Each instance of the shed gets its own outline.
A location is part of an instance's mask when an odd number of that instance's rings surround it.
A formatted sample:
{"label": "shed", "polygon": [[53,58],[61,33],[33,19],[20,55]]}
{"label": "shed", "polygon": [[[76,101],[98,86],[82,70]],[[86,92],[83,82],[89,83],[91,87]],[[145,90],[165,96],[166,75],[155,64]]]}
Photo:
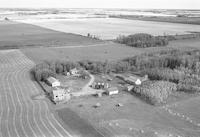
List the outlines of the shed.
{"label": "shed", "polygon": [[119,91],[117,87],[112,87],[107,89],[107,94],[110,95],[114,95],[119,93]]}
{"label": "shed", "polygon": [[60,81],[53,77],[48,77],[46,81],[47,83],[48,84],[53,87],[57,87],[61,85]]}

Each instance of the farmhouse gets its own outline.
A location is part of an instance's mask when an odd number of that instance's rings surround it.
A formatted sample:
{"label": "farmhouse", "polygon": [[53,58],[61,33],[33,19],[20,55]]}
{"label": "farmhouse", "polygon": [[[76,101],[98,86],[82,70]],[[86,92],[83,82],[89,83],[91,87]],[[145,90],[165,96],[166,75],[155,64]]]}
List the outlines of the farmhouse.
{"label": "farmhouse", "polygon": [[48,84],[53,87],[57,87],[61,85],[60,81],[53,77],[48,77],[46,81],[47,83]]}
{"label": "farmhouse", "polygon": [[78,69],[76,68],[72,69],[70,71],[71,76],[72,75],[74,75],[78,73]]}
{"label": "farmhouse", "polygon": [[52,95],[51,96],[53,101],[56,103],[63,101],[67,101],[70,100],[70,94],[64,89],[59,88],[55,88],[54,90],[53,88]]}
{"label": "farmhouse", "polygon": [[143,82],[147,80],[148,80],[148,76],[146,75],[143,77],[138,76],[134,75],[127,77],[123,80],[130,84],[135,85],[141,85],[142,83]]}
{"label": "farmhouse", "polygon": [[107,89],[107,94],[110,95],[114,95],[119,93],[119,91],[117,87],[112,87]]}

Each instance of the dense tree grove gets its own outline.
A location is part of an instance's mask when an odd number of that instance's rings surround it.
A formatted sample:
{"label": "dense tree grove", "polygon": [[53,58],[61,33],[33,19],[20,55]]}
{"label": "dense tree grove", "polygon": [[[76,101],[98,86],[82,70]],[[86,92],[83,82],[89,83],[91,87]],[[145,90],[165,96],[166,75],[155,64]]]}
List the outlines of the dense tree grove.
{"label": "dense tree grove", "polygon": [[150,69],[146,69],[143,73],[148,75],[149,79],[154,80],[163,80],[173,82],[178,84],[180,81],[184,80],[186,76],[185,75],[184,73],[178,72],[168,68],[154,68]]}
{"label": "dense tree grove", "polygon": [[149,34],[141,33],[136,34],[127,36],[119,36],[116,40],[116,42],[123,44],[125,44],[129,46],[142,48],[151,47],[165,46],[168,45],[168,39],[166,37],[162,36],[153,36]]}
{"label": "dense tree grove", "polygon": [[64,62],[58,61],[55,62],[47,61],[40,64],[37,64],[32,70],[32,72],[34,76],[37,81],[43,81],[50,76],[52,76],[56,77],[56,74],[60,74],[70,70],[71,69],[76,68],[74,67],[79,67],[79,64],[72,62],[68,61]]}
{"label": "dense tree grove", "polygon": [[152,104],[157,104],[164,103],[168,97],[172,92],[177,90],[177,85],[174,83],[169,82],[165,81],[146,81],[148,82],[144,82],[141,86],[135,86],[133,90],[136,94],[138,94],[143,97]]}
{"label": "dense tree grove", "polygon": [[36,65],[33,69],[33,73],[36,79],[36,80],[40,81],[44,80],[49,76],[56,76],[56,74],[66,73],[71,69],[76,67],[78,68],[80,67],[89,71],[94,74],[103,73],[111,73],[109,72],[121,73],[129,71],[135,72],[136,71],[145,74],[149,76],[150,80],[162,80],[172,82],[178,85],[178,90],[189,91],[188,89],[194,89],[191,91],[199,91],[200,79],[199,77],[200,73],[200,50],[179,51],[181,50],[169,50],[167,51],[161,51],[153,53],[139,55],[114,62],[102,61],[103,62],[98,61],[94,61],[84,60],[77,62],[64,61],[46,62]]}

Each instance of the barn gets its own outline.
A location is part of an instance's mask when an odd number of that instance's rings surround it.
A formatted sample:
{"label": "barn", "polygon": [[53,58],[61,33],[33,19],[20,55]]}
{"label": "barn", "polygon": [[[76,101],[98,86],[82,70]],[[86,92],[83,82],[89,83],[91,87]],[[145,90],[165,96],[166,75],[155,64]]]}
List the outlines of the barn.
{"label": "barn", "polygon": [[48,85],[52,86],[53,87],[57,87],[61,85],[60,81],[53,77],[48,77],[46,81]]}

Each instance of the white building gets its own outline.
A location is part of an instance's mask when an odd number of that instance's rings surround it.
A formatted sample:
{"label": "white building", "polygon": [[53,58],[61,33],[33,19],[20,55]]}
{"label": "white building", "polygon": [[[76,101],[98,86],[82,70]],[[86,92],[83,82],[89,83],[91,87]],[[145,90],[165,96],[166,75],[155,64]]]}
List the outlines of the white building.
{"label": "white building", "polygon": [[77,68],[72,69],[70,71],[71,75],[76,75],[78,72]]}
{"label": "white building", "polygon": [[139,79],[138,78],[135,82],[135,85],[141,85],[142,83],[143,82]]}
{"label": "white building", "polygon": [[67,93],[69,92],[64,89],[57,88],[52,91],[52,96],[51,94],[52,100],[56,103],[60,103],[58,102],[66,101],[70,100],[71,97],[69,93]]}
{"label": "white building", "polygon": [[53,77],[48,77],[46,81],[48,82],[46,83],[53,87],[57,87],[61,85],[60,81]]}
{"label": "white building", "polygon": [[114,95],[119,93],[119,91],[117,87],[112,87],[107,89],[107,94],[110,95]]}

